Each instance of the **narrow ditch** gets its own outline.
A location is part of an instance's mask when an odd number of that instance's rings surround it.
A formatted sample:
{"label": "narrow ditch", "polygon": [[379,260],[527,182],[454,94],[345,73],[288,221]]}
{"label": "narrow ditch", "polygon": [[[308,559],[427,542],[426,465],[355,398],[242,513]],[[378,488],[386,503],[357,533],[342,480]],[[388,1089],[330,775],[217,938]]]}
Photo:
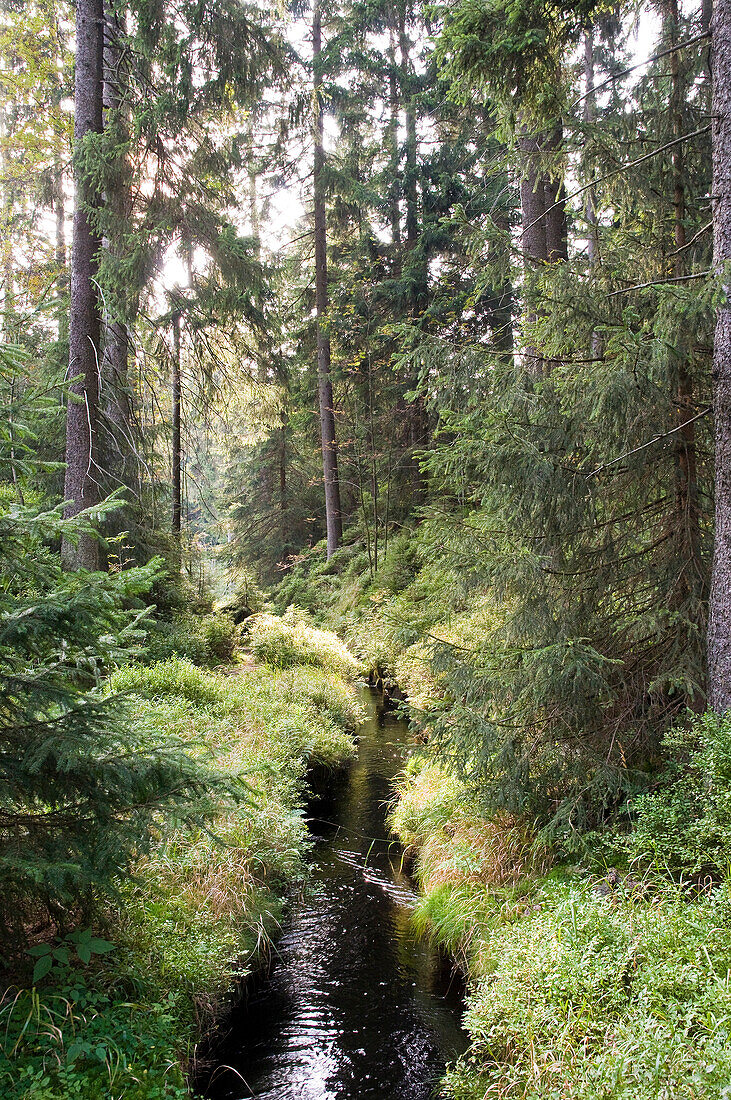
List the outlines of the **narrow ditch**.
{"label": "narrow ditch", "polygon": [[385,821],[391,781],[403,766],[409,736],[408,725],[385,709],[375,689],[361,688],[366,719],[359,727],[359,757],[326,796],[310,804],[311,828],[316,838],[311,880],[303,897],[295,904],[266,974],[249,986],[208,1051],[206,1068],[196,1083],[197,1093],[214,1100],[429,1100],[448,1062],[464,1050],[468,1042],[460,1026],[463,988],[444,958],[411,930],[410,916],[417,900],[415,888],[403,869],[400,849],[390,842]]}

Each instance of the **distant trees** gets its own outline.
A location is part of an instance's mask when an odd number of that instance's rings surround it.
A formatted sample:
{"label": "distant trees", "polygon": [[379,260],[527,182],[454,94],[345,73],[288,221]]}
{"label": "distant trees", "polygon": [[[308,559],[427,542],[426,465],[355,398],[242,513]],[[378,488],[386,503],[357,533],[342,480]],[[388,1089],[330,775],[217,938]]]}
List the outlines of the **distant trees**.
{"label": "distant trees", "polygon": [[[619,799],[631,773],[653,759],[664,729],[689,705],[726,708],[731,636],[727,603],[727,511],[724,374],[727,309],[718,307],[711,395],[712,266],[724,279],[726,167],[724,163],[725,13],[720,0],[714,25],[715,107],[711,110],[705,38],[708,12],[686,13],[670,0],[661,5],[662,39],[646,65],[627,67],[621,18],[592,4],[458,3],[445,8],[436,24],[409,0],[364,5],[347,0],[292,13],[305,46],[300,57],[262,6],[202,4],[168,20],[164,4],[101,11],[96,0],[81,0],[77,6],[76,212],[71,276],[70,375],[76,380],[67,413],[66,492],[69,518],[124,482],[142,520],[130,553],[140,559],[185,533],[185,491],[197,493],[195,524],[208,531],[227,507],[229,554],[273,582],[298,552],[323,538],[334,568],[357,544],[375,583],[390,539],[399,527],[424,523],[447,560],[459,561],[466,591],[478,589],[509,610],[495,663],[469,705],[459,735],[497,776],[496,759],[523,759],[506,730],[521,729],[555,786],[555,759],[562,758],[576,791],[588,773]],[[46,204],[59,217],[53,257],[65,254],[61,152],[49,147],[38,175],[49,169]],[[286,189],[301,202],[301,223],[286,228],[288,249],[272,244],[282,225],[268,211]],[[713,491],[708,410],[712,399],[716,418],[716,548],[706,652]],[[84,530],[77,545],[63,544],[68,565],[95,567],[98,545]],[[161,289],[161,271],[190,257],[187,286]],[[6,278],[5,329],[20,312],[17,271]],[[195,483],[202,470],[220,494],[214,508]],[[232,417],[258,418],[255,429],[231,433]],[[3,120],[6,164],[12,154],[13,118]],[[4,188],[3,220],[11,219],[14,191]],[[708,201],[712,196],[716,259],[712,258]],[[714,173],[711,181],[709,114],[714,118]],[[54,257],[52,285],[65,287]],[[100,61],[100,17],[108,28]]]}
{"label": "distant trees", "polygon": [[[148,512],[158,508],[157,466],[161,458],[157,426],[161,406],[168,420],[166,480],[175,498],[173,526],[179,534],[181,511],[181,440],[180,361],[176,360],[177,379],[161,401],[149,367],[153,355],[156,373],[169,374],[170,364],[153,332],[170,321],[147,307],[157,294],[156,283],[172,247],[185,250],[200,265],[176,309],[185,315],[187,342],[201,341],[200,356],[189,356],[189,369],[200,357],[214,370],[200,381],[203,388],[227,371],[215,361],[213,329],[227,327],[226,338],[264,325],[264,292],[257,244],[244,238],[233,225],[234,211],[245,203],[229,176],[247,125],[241,113],[249,111],[274,73],[281,72],[286,49],[259,5],[203,5],[187,11],[185,20],[166,19],[164,7],[144,4],[134,12],[123,5],[91,6],[81,0],[77,7],[75,174],[75,244],[72,252],[69,369],[74,385],[66,419],[66,510],[69,517],[95,504],[113,489],[124,488],[128,506],[122,516],[132,554],[142,559],[150,550],[148,531],[158,523]],[[76,545],[63,545],[68,568],[95,568],[99,561],[99,541],[84,534]],[[191,68],[194,53],[201,70],[193,80]]]}

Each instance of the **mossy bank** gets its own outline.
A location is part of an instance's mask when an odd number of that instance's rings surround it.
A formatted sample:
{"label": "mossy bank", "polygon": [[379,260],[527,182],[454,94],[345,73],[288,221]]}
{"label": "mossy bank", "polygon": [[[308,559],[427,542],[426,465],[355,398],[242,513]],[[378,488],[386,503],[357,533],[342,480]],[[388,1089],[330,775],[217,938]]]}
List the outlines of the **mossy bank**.
{"label": "mossy bank", "polygon": [[215,765],[226,778],[224,793],[200,794],[214,800],[205,829],[182,822],[166,831],[136,866],[132,878],[119,883],[117,897],[85,913],[77,931],[38,941],[33,953],[38,976],[34,988],[12,987],[3,998],[0,1091],[7,1100],[55,1100],[123,1097],[127,1100],[177,1100],[190,1094],[185,1071],[196,1045],[234,982],[256,968],[278,930],[286,891],[305,872],[309,842],[303,810],[309,768],[339,768],[354,755],[353,732],[360,710],[351,682],[358,665],[334,636],[310,629],[291,619],[280,628],[278,651],[269,619],[254,622],[250,640],[260,659],[266,655],[272,663],[214,672],[175,657],[149,665],[131,664],[112,675],[108,690],[130,696],[141,738],[155,733],[185,744],[190,754]]}

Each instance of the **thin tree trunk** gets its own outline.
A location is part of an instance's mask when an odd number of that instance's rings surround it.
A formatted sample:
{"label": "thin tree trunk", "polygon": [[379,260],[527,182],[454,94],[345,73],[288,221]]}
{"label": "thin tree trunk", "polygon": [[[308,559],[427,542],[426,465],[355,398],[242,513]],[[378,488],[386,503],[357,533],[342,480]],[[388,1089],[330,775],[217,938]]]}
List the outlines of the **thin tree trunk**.
{"label": "thin tree trunk", "polygon": [[[595,66],[594,45],[594,28],[590,27],[585,33],[584,46],[584,66],[585,84],[584,121],[586,125],[586,132],[584,142],[586,178],[590,181],[595,177],[595,171],[592,153],[592,141],[590,129],[596,122]],[[587,228],[587,256],[590,275],[595,275],[600,265],[600,249],[596,189],[591,184],[586,191],[584,207],[584,215]],[[591,354],[596,359],[600,359],[604,351],[600,335],[594,330],[591,337]]]}
{"label": "thin tree trunk", "polygon": [[[399,15],[399,44],[401,68],[402,101],[405,109],[405,152],[404,191],[406,211],[405,226],[406,233],[405,242],[408,270],[412,285],[410,311],[413,320],[417,319],[426,303],[428,292],[426,264],[417,250],[419,239],[418,192],[418,144],[416,118],[413,99],[413,73],[410,55],[411,45],[406,29],[407,4],[403,3]],[[429,431],[426,404],[423,394],[419,393],[419,380],[415,377],[406,380],[407,388],[418,393],[409,406],[409,441],[412,453],[410,467],[413,501],[418,504],[424,500],[425,488],[418,455],[428,444]]]}
{"label": "thin tree trunk", "polygon": [[58,273],[56,285],[59,305],[58,310],[58,337],[60,343],[68,338],[68,304],[65,299],[68,291],[68,274],[67,265],[65,200],[63,184],[63,167],[59,159],[54,166],[53,173],[53,202],[55,218],[55,256]]}
{"label": "thin tree trunk", "polygon": [[[492,343],[505,362],[512,360],[514,352],[514,331],[513,324],[514,292],[512,282],[508,279],[496,291],[496,305],[492,312],[491,321]],[[507,211],[497,209],[493,217],[497,229],[504,234],[505,239],[509,239],[511,231],[510,218]],[[493,244],[488,254],[488,264],[490,261],[492,252],[494,248],[496,270],[499,270],[502,259],[502,242]]]}
{"label": "thin tree trunk", "polygon": [[180,544],[182,506],[181,485],[182,450],[181,441],[181,363],[180,314],[176,312],[173,317],[173,346],[172,369],[172,478],[172,533]]}
{"label": "thin tree trunk", "polygon": [[406,31],[406,16],[405,4],[400,13],[399,30],[399,43],[401,68],[402,100],[405,110],[405,124],[406,132],[405,155],[404,192],[406,206],[406,248],[411,251],[418,241],[417,168],[417,142],[416,123],[411,94],[410,45]]}
{"label": "thin tree trunk", "polygon": [[[596,121],[595,65],[594,52],[594,37],[593,26],[585,32],[584,47],[584,68],[585,82],[584,121],[588,130]],[[599,261],[599,243],[595,188],[591,185],[586,192],[584,208],[584,215],[587,227],[587,253],[590,271],[594,272]],[[589,179],[593,178],[594,170],[590,155],[586,170]],[[591,140],[588,133],[585,137],[585,150]]]}
{"label": "thin tree trunk", "polygon": [[397,279],[401,277],[401,227],[398,130],[399,122],[399,84],[396,66],[395,33],[394,26],[389,26],[389,112],[388,135],[390,151],[390,162],[391,180],[389,192],[389,210],[394,274]]}
{"label": "thin tree trunk", "polygon": [[315,0],[313,8],[313,58],[316,104],[314,160],[315,281],[318,382],[318,398],[321,434],[326,521],[327,553],[328,560],[342,542],[342,520],[337,445],[331,374],[331,352],[329,335],[327,331],[328,289],[325,192],[323,175],[325,161],[323,144],[324,130],[324,115],[321,92],[321,77],[319,66],[322,48],[320,0]]}
{"label": "thin tree trunk", "polygon": [[[685,563],[678,587],[678,600],[683,602],[697,586],[703,572],[700,557],[700,540],[693,382],[685,358],[678,360],[676,390],[677,418],[681,427],[676,436],[675,458],[676,468],[676,524],[679,540],[679,556]],[[682,144],[676,144],[672,151],[672,165],[675,251],[672,276],[680,280],[685,274],[685,248],[686,242],[685,211],[684,157]],[[681,137],[683,130],[682,106],[684,93],[680,71],[680,61],[677,51],[669,55],[671,78],[671,109],[673,138]],[[671,47],[679,41],[679,12],[677,0],[669,0],[667,21]]]}
{"label": "thin tree trunk", "polygon": [[279,460],[279,500],[280,522],[280,534],[282,547],[286,547],[288,538],[288,510],[287,487],[287,440],[288,418],[286,407],[283,407],[281,414]]}
{"label": "thin tree trunk", "polygon": [[724,297],[717,311],[712,378],[715,440],[715,529],[712,577],[709,605],[708,656],[709,705],[719,714],[731,710],[731,302],[731,280],[725,270],[731,263],[731,0],[715,0],[712,22],[712,65],[713,81],[712,102],[714,265],[724,284]]}
{"label": "thin tree trunk", "polygon": [[[88,133],[101,133],[103,122],[103,0],[77,0],[76,17],[75,101],[74,139],[75,149],[75,193],[71,274],[69,346],[69,376],[78,379],[70,385],[74,398],[68,404],[66,426],[65,516],[70,518],[99,502],[98,471],[96,457],[99,390],[100,313],[96,284],[100,239],[90,220],[89,209],[99,202],[99,196],[86,179],[79,162],[79,147]],[[81,535],[76,546],[67,539],[62,544],[62,558],[66,569],[98,568],[99,542],[89,535]]]}
{"label": "thin tree trunk", "polygon": [[[8,134],[11,128],[8,105],[0,99],[0,183],[2,190],[0,201],[0,329],[3,339],[7,342],[14,342],[17,338],[14,321],[14,276],[12,258],[13,251],[12,236],[12,214],[14,202],[12,175],[4,154]],[[5,71],[11,71],[12,63],[7,55],[3,53],[0,56],[0,68]]]}

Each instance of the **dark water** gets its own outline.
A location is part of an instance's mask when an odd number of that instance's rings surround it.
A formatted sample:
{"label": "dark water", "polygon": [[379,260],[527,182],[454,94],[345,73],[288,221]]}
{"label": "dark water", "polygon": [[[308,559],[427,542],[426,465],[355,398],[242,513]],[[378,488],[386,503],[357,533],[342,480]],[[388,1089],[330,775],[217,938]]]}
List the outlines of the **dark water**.
{"label": "dark water", "polygon": [[233,1013],[226,1037],[215,1053],[216,1066],[197,1085],[212,1100],[429,1100],[447,1062],[467,1045],[459,1024],[460,998],[458,984],[441,958],[410,930],[410,914],[417,896],[401,865],[400,850],[389,842],[384,820],[390,781],[402,768],[408,726],[380,709],[377,693],[362,689],[367,719],[359,728],[359,756],[331,800],[312,805],[312,829],[317,838],[311,886],[295,908],[277,950],[270,975]]}

